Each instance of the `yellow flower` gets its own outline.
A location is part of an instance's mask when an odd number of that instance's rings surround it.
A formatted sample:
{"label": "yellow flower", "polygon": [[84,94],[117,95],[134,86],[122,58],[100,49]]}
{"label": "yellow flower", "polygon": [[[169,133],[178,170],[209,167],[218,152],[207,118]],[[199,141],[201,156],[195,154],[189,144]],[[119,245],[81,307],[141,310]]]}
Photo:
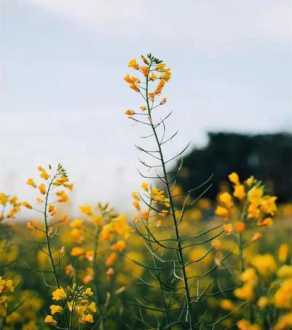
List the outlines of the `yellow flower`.
{"label": "yellow flower", "polygon": [[292,312],[281,316],[273,329],[274,330],[287,330],[291,328],[292,326]]}
{"label": "yellow flower", "polygon": [[229,181],[234,184],[237,185],[240,183],[239,176],[236,172],[232,172],[232,173],[228,175]]}
{"label": "yellow flower", "polygon": [[141,186],[144,191],[148,192],[149,190],[149,184],[146,182],[142,182]]}
{"label": "yellow flower", "polygon": [[139,79],[134,76],[131,76],[127,74],[124,78],[124,80],[128,83],[130,88],[137,92],[141,91],[140,90],[139,87],[139,83],[140,83]]}
{"label": "yellow flower", "polygon": [[165,80],[160,80],[154,92],[155,96],[156,95],[162,94],[161,93],[165,85]]}
{"label": "yellow flower", "polygon": [[242,233],[246,230],[246,226],[245,223],[241,222],[239,222],[235,224],[235,231],[238,233]]}
{"label": "yellow flower", "polygon": [[282,282],[280,287],[276,292],[274,296],[274,303],[276,307],[283,309],[292,309],[292,278],[288,278],[290,279],[285,280]]}
{"label": "yellow flower", "polygon": [[5,206],[7,203],[9,199],[9,196],[4,193],[0,193],[0,205],[1,205]]}
{"label": "yellow flower", "polygon": [[53,326],[57,325],[57,321],[54,319],[52,315],[47,315],[44,320],[45,323],[50,325],[54,325]]}
{"label": "yellow flower", "polygon": [[259,298],[257,302],[257,306],[261,309],[265,309],[269,304],[269,300],[268,297],[264,296],[263,296]]}
{"label": "yellow flower", "polygon": [[91,288],[86,288],[85,292],[84,290],[84,295],[89,296],[93,296],[94,293]]}
{"label": "yellow flower", "polygon": [[73,247],[71,251],[71,255],[77,257],[82,256],[85,252],[83,248],[81,247]]}
{"label": "yellow flower", "polygon": [[290,265],[285,265],[281,266],[277,273],[277,276],[280,278],[292,278],[292,266]]}
{"label": "yellow flower", "polygon": [[63,311],[63,307],[58,305],[51,305],[50,308],[51,314],[54,315],[62,312]]}
{"label": "yellow flower", "polygon": [[260,226],[264,227],[268,227],[272,226],[273,222],[273,219],[269,217],[261,220],[260,221],[258,224]]}
{"label": "yellow flower", "polygon": [[221,206],[218,206],[215,211],[215,213],[218,217],[227,218],[229,217],[229,210]]}
{"label": "yellow flower", "polygon": [[161,74],[160,79],[161,79],[167,82],[171,79],[172,74],[170,69],[167,70]]}
{"label": "yellow flower", "polygon": [[27,178],[26,184],[34,188],[38,187],[37,186],[33,178],[29,178],[28,180]]}
{"label": "yellow flower", "polygon": [[248,198],[249,202],[254,203],[259,203],[263,195],[263,187],[259,186],[261,187],[255,187],[251,189],[248,193]]}
{"label": "yellow flower", "polygon": [[41,178],[44,178],[42,179],[47,180],[49,178],[49,174],[47,172],[44,167],[40,166],[38,166],[38,170]]}
{"label": "yellow flower", "polygon": [[244,186],[240,184],[239,184],[235,186],[234,189],[233,195],[240,200],[243,200],[245,198],[246,194]]}
{"label": "yellow flower", "polygon": [[70,227],[76,229],[81,229],[83,225],[83,220],[78,218],[76,219],[75,219],[70,223]]}
{"label": "yellow flower", "polygon": [[139,69],[139,65],[136,59],[135,58],[131,59],[128,63],[128,67],[131,68],[138,70]]}
{"label": "yellow flower", "polygon": [[86,314],[82,315],[82,316],[80,320],[81,323],[94,323],[94,319],[92,315],[93,314]]}
{"label": "yellow flower", "polygon": [[241,281],[245,283],[248,283],[254,285],[257,283],[257,276],[256,271],[252,268],[247,268],[240,276]]}
{"label": "yellow flower", "polygon": [[254,297],[254,287],[252,284],[246,283],[248,284],[245,284],[241,287],[234,290],[234,295],[241,300],[251,301]]}
{"label": "yellow flower", "polygon": [[288,244],[281,244],[278,250],[278,255],[279,261],[283,263],[286,262],[286,261],[288,257],[289,252],[289,248]]}
{"label": "yellow flower", "polygon": [[119,241],[112,245],[111,249],[114,251],[120,252],[124,250],[126,246],[126,244],[124,240],[119,240]]}
{"label": "yellow flower", "polygon": [[261,216],[261,214],[258,203],[256,203],[252,202],[249,206],[247,212],[248,210],[248,218],[250,219],[259,220]]}
{"label": "yellow flower", "polygon": [[66,299],[66,293],[64,289],[63,288],[59,288],[55,290],[52,293],[52,299],[56,301],[58,301]]}
{"label": "yellow flower", "polygon": [[48,211],[52,217],[53,216],[56,214],[57,210],[57,209],[54,205],[50,204],[48,206]]}
{"label": "yellow flower", "polygon": [[149,72],[149,68],[147,66],[143,66],[139,68],[141,69],[140,70],[145,77],[147,77],[147,76]]}
{"label": "yellow flower", "polygon": [[91,302],[88,306],[88,310],[92,312],[92,313],[96,313],[97,310],[95,302]]}
{"label": "yellow flower", "polygon": [[153,73],[152,72],[149,76],[149,80],[154,81],[159,78],[157,76],[157,75]]}
{"label": "yellow flower", "polygon": [[249,321],[245,320],[241,320],[237,322],[237,326],[239,330],[259,330],[263,329],[258,325],[254,324],[251,324]]}
{"label": "yellow flower", "polygon": [[224,192],[219,195],[219,202],[221,202],[225,207],[229,209],[233,207],[233,202],[232,197],[228,192]]}
{"label": "yellow flower", "polygon": [[228,235],[230,235],[233,231],[233,225],[231,224],[226,224],[225,226],[224,224],[223,230],[224,228],[224,232]]}
{"label": "yellow flower", "polygon": [[269,254],[265,254],[261,255],[255,255],[251,261],[251,264],[257,269],[258,273],[264,276],[268,276],[275,272],[277,268],[277,266],[274,258],[273,255]]}
{"label": "yellow flower", "polygon": [[116,253],[111,253],[107,259],[106,260],[106,266],[109,267],[113,266],[117,260],[118,257]]}
{"label": "yellow flower", "polygon": [[46,193],[46,186],[43,182],[42,184],[40,184],[38,188],[41,194],[45,195]]}
{"label": "yellow flower", "polygon": [[69,198],[68,194],[64,191],[58,191],[57,193],[56,191],[57,201],[60,203],[64,203],[68,201],[69,199]]}
{"label": "yellow flower", "polygon": [[135,115],[135,111],[129,109],[125,111],[125,115],[129,116],[127,117],[133,117],[131,116]]}
{"label": "yellow flower", "polygon": [[221,240],[217,239],[213,239],[215,240],[212,240],[211,245],[215,250],[219,250],[222,249],[222,244]]}
{"label": "yellow flower", "polygon": [[254,242],[258,241],[259,240],[262,238],[262,234],[260,232],[256,232],[256,234],[255,232],[251,238],[251,241]]}
{"label": "yellow flower", "polygon": [[250,187],[256,183],[256,179],[252,176],[248,178],[245,182],[248,187]]}
{"label": "yellow flower", "polygon": [[82,204],[84,205],[80,205],[79,208],[81,213],[88,216],[92,216],[94,212],[93,213],[93,209],[91,205],[87,204]]}
{"label": "yellow flower", "polygon": [[23,206],[29,209],[32,209],[32,205],[26,201],[25,200],[22,204]]}
{"label": "yellow flower", "polygon": [[227,299],[223,299],[222,301],[221,299],[220,306],[223,310],[230,311],[234,310],[236,307],[231,300]]}
{"label": "yellow flower", "polygon": [[272,216],[275,215],[276,211],[277,211],[277,207],[276,203],[277,197],[273,196],[265,196],[261,201],[260,207],[262,211],[263,212],[267,214]]}

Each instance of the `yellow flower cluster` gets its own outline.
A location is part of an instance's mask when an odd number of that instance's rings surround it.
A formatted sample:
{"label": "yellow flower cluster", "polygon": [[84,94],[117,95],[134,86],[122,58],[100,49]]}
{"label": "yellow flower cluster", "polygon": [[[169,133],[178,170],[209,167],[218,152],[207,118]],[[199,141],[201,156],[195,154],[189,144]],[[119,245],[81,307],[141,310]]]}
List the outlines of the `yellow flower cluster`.
{"label": "yellow flower cluster", "polygon": [[[169,199],[166,195],[164,191],[155,187],[150,186],[147,182],[142,182],[141,187],[143,192],[143,196],[137,192],[132,192],[132,206],[139,212],[136,216],[136,220],[142,219],[143,220],[149,220],[150,215],[152,210],[155,210],[155,214],[162,217],[169,215],[170,208],[170,204]],[[142,202],[146,205],[146,209],[142,209]]]}
{"label": "yellow flower cluster", "polygon": [[[218,205],[215,211],[215,214],[227,222],[224,229],[227,234],[231,234],[233,232],[242,233],[249,227],[266,227],[271,226],[273,222],[272,218],[275,216],[277,209],[276,200],[275,196],[266,195],[264,192],[264,186],[252,176],[242,183],[241,182],[238,174],[234,172],[228,176],[229,180],[232,183],[233,193],[226,192],[220,193],[218,197]],[[251,241],[255,241],[262,237],[260,233],[255,233]]]}
{"label": "yellow flower cluster", "polygon": [[[277,258],[270,254],[258,254],[249,257],[249,267],[240,274],[240,279],[243,284],[242,286],[234,290],[234,297],[249,304],[258,315],[264,315],[273,309],[273,320],[271,329],[276,330],[286,330],[290,329],[292,322],[292,265],[282,263],[288,262],[289,250],[287,244],[281,244],[278,250],[278,254]],[[244,318],[237,322],[238,329],[265,329],[264,323],[254,324],[249,320]],[[220,305],[223,310],[234,312],[238,307],[235,301],[228,299],[223,299]]]}
{"label": "yellow flower cluster", "polygon": [[1,193],[0,191],[0,205],[2,208],[0,211],[0,222],[4,220],[5,219],[11,219],[15,218],[18,213],[20,212],[22,204],[19,200],[17,196],[10,196],[4,193]]}
{"label": "yellow flower cluster", "polygon": [[[48,169],[40,165],[37,168],[39,174],[39,178],[43,181],[38,182],[33,178],[27,178],[26,184],[31,187],[38,190],[40,194],[36,199],[38,203],[44,203],[44,198],[52,187],[59,188],[64,188],[61,190],[57,190],[55,193],[56,198],[56,202],[65,203],[69,201],[69,197],[67,191],[73,191],[73,184],[69,180],[63,167],[59,164],[55,172],[53,172],[53,168],[50,166],[48,166]],[[55,215],[56,209],[53,204],[49,204],[48,207],[51,215]],[[24,200],[23,206],[29,209],[32,209],[32,205],[28,202]]]}
{"label": "yellow flower cluster", "polygon": [[53,326],[58,327],[58,322],[61,316],[65,313],[69,313],[69,318],[73,319],[75,316],[77,319],[79,324],[89,324],[94,323],[94,316],[93,316],[96,312],[96,303],[90,300],[93,295],[93,291],[89,288],[79,287],[74,284],[72,288],[67,288],[67,293],[63,287],[58,288],[52,292],[52,299],[60,304],[54,304],[50,305],[50,314],[46,315],[44,322],[49,325]]}
{"label": "yellow flower cluster", "polygon": [[237,326],[239,330],[262,330],[262,329],[259,325],[253,324],[246,320],[243,319],[237,322]]}
{"label": "yellow flower cluster", "polygon": [[[125,75],[124,79],[128,85],[132,90],[141,94],[146,93],[146,98],[150,100],[154,104],[158,96],[160,96],[166,84],[170,80],[172,75],[171,70],[167,67],[165,63],[149,54],[145,56],[142,54],[140,64],[136,58],[129,60],[128,67],[134,70],[139,72],[142,76],[144,81],[142,82],[139,78],[134,75]],[[139,113],[140,112],[129,109],[124,112],[130,118]],[[161,98],[155,107],[162,105],[166,103],[166,98]],[[150,108],[146,106],[139,106],[142,113],[146,111],[150,111]],[[154,86],[150,90],[150,82]]]}
{"label": "yellow flower cluster", "polygon": [[7,310],[7,305],[9,297],[10,294],[14,291],[15,287],[14,282],[10,279],[6,279],[0,276],[0,318],[2,318],[6,316]]}
{"label": "yellow flower cluster", "polygon": [[235,289],[234,294],[238,299],[242,300],[249,301],[253,300],[254,296],[254,290],[258,280],[257,275],[254,269],[252,268],[248,268],[242,273],[240,278],[243,283],[243,286],[239,288]]}

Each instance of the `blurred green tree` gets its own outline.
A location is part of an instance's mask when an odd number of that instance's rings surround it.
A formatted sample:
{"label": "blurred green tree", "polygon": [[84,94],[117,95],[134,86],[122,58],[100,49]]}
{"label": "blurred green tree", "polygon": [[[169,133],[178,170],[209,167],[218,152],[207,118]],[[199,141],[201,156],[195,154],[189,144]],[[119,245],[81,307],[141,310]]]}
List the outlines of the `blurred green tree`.
{"label": "blurred green tree", "polygon": [[235,133],[217,132],[212,132],[208,134],[208,144],[202,148],[194,148],[188,155],[184,157],[184,165],[177,178],[177,183],[186,191],[199,185],[211,175],[213,175],[212,181],[213,185],[211,189],[207,192],[206,196],[212,199],[216,197],[220,185],[225,181],[228,174],[233,171],[238,172],[241,178],[244,179],[252,175],[267,183],[270,191],[278,196],[281,202],[292,201],[292,135],[284,133],[271,134],[249,135]]}

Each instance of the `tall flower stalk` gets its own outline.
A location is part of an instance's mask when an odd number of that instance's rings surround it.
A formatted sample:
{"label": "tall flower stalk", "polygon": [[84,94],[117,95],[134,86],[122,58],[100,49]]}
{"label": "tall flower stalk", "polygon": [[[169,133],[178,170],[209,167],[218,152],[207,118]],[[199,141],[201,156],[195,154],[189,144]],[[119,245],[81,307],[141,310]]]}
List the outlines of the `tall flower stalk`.
{"label": "tall flower stalk", "polygon": [[[182,323],[189,329],[194,329],[196,321],[193,312],[193,303],[197,300],[192,298],[190,280],[187,273],[187,266],[189,265],[184,254],[184,249],[191,246],[191,244],[186,244],[180,228],[183,218],[185,209],[190,203],[190,191],[187,195],[184,201],[182,209],[177,209],[173,187],[174,189],[177,172],[172,178],[168,173],[168,164],[177,160],[184,152],[188,146],[173,157],[166,156],[164,146],[176,136],[177,132],[167,137],[166,128],[166,122],[172,113],[168,113],[158,120],[155,118],[159,112],[159,108],[165,104],[167,100],[161,97],[162,91],[171,78],[171,71],[164,62],[149,54],[146,56],[141,56],[143,64],[139,64],[136,59],[132,59],[129,63],[129,67],[140,72],[143,77],[143,81],[132,75],[126,75],[124,79],[132,90],[140,94],[145,103],[139,107],[139,111],[128,109],[125,113],[130,119],[150,129],[151,133],[149,135],[143,136],[143,140],[152,140],[154,144],[154,149],[137,146],[138,150],[156,163],[140,160],[143,169],[152,173],[146,175],[143,170],[138,172],[144,178],[158,181],[160,188],[154,187],[145,182],[142,187],[146,196],[136,193],[133,194],[133,205],[140,213],[146,234],[136,228],[146,242],[147,248],[156,260],[161,266],[146,267],[146,268],[159,273],[165,271],[165,264],[172,266],[171,273],[172,279],[170,283],[183,282],[184,299],[182,310],[180,314],[181,319],[183,314],[183,320],[174,321],[173,325]],[[172,225],[172,230],[174,234],[174,238],[162,240],[156,237],[148,225],[148,221],[151,217],[151,213],[155,217],[170,218]],[[169,322],[169,308],[165,296],[166,292],[171,291],[166,283],[162,282],[159,276],[159,283],[164,303],[164,309],[161,310],[165,312],[167,322]],[[166,259],[157,255],[158,248],[164,249],[166,253],[175,252],[175,259]],[[141,211],[141,200],[148,207],[148,211]],[[153,244],[158,247],[153,249]],[[176,288],[172,291],[175,292]]]}

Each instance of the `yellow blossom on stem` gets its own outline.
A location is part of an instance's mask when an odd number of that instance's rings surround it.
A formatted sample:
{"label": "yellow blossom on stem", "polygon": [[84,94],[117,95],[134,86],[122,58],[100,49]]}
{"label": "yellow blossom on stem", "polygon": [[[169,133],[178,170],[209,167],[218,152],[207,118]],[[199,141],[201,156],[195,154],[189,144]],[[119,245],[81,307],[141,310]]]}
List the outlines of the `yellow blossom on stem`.
{"label": "yellow blossom on stem", "polygon": [[46,193],[46,185],[43,183],[39,185],[38,188],[41,194],[45,195]]}
{"label": "yellow blossom on stem", "polygon": [[273,329],[274,330],[287,330],[291,328],[292,326],[292,312],[285,314],[280,317]]}
{"label": "yellow blossom on stem", "polygon": [[241,320],[237,322],[237,326],[239,330],[262,330],[262,329],[259,325],[253,324],[248,321],[243,319],[244,320]]}
{"label": "yellow blossom on stem", "polygon": [[268,297],[264,296],[261,296],[258,300],[257,302],[257,306],[261,309],[265,309],[269,304],[269,300]]}
{"label": "yellow blossom on stem", "polygon": [[246,226],[245,223],[241,222],[237,222],[235,225],[235,231],[238,233],[242,233],[246,230]]}
{"label": "yellow blossom on stem", "polygon": [[66,203],[69,199],[69,198],[68,194],[64,191],[58,191],[56,192],[57,200],[60,203]]}
{"label": "yellow blossom on stem", "polygon": [[25,208],[32,209],[32,205],[26,201],[25,200],[22,204]]}
{"label": "yellow blossom on stem", "polygon": [[260,274],[264,276],[268,276],[272,274],[276,271],[277,267],[276,262],[272,254],[264,254],[262,255],[258,255],[254,256],[252,260],[251,259],[251,264],[256,268],[259,273]]}
{"label": "yellow blossom on stem", "polygon": [[127,117],[133,117],[131,116],[135,115],[135,111],[129,109],[125,111],[125,115],[129,116]]}
{"label": "yellow blossom on stem", "polygon": [[44,320],[45,323],[51,325],[55,326],[56,324],[57,326],[57,322],[52,315],[47,315]]}
{"label": "yellow blossom on stem", "polygon": [[224,192],[219,195],[219,200],[225,207],[229,209],[233,207],[233,202],[232,197],[228,192]]}
{"label": "yellow blossom on stem", "polygon": [[71,251],[71,255],[75,257],[79,257],[83,255],[85,252],[83,248],[81,247],[73,247]]}
{"label": "yellow blossom on stem", "polygon": [[128,67],[138,70],[139,70],[139,65],[136,59],[134,58],[130,60],[128,64]]}
{"label": "yellow blossom on stem", "polygon": [[283,279],[284,278],[292,278],[292,266],[290,265],[285,265],[281,266],[277,272],[277,275],[278,277]]}
{"label": "yellow blossom on stem", "polygon": [[253,299],[254,297],[254,288],[253,284],[247,283],[241,287],[234,290],[234,295],[241,300],[249,301]]}
{"label": "yellow blossom on stem", "polygon": [[52,299],[56,301],[58,301],[66,299],[66,293],[64,289],[62,288],[58,288],[52,292]]}
{"label": "yellow blossom on stem", "polygon": [[48,180],[50,176],[49,175],[48,173],[43,166],[39,165],[41,166],[38,166],[38,169],[40,177],[45,180]]}
{"label": "yellow blossom on stem", "polygon": [[79,209],[81,213],[88,216],[92,216],[94,214],[92,206],[88,204],[83,204],[79,206]]}
{"label": "yellow blossom on stem", "polygon": [[59,305],[51,305],[50,308],[51,314],[54,315],[62,312],[63,311],[63,307]]}
{"label": "yellow blossom on stem", "polygon": [[92,315],[93,314],[86,314],[82,315],[82,316],[80,320],[81,323],[94,323],[94,319]]}
{"label": "yellow blossom on stem", "polygon": [[106,260],[106,263],[105,263],[107,267],[110,267],[114,265],[117,260],[118,257],[116,253],[113,252],[113,254],[112,252]]}
{"label": "yellow blossom on stem", "polygon": [[235,184],[236,185],[240,184],[239,176],[236,172],[232,172],[232,173],[228,175],[228,177],[231,183]]}
{"label": "yellow blossom on stem", "polygon": [[26,184],[34,188],[38,187],[37,186],[33,178],[29,178],[28,180],[27,178]]}
{"label": "yellow blossom on stem", "polygon": [[246,194],[244,186],[240,184],[239,184],[235,186],[234,189],[233,195],[240,200],[243,200],[245,198]]}
{"label": "yellow blossom on stem", "polygon": [[226,234],[229,235],[233,232],[233,225],[231,224],[228,224],[224,225],[223,229]]}
{"label": "yellow blossom on stem", "polygon": [[279,261],[283,263],[286,262],[286,261],[288,257],[289,252],[289,248],[288,244],[281,244],[278,250],[278,255]]}
{"label": "yellow blossom on stem", "polygon": [[50,204],[48,206],[48,211],[52,217],[53,216],[56,214],[57,210],[57,209],[54,205]]}
{"label": "yellow blossom on stem", "polygon": [[230,311],[234,310],[236,307],[231,300],[227,299],[223,299],[222,301],[221,299],[220,306],[223,310]]}
{"label": "yellow blossom on stem", "polygon": [[126,244],[124,240],[119,240],[119,241],[112,245],[111,249],[114,251],[118,252],[122,252],[126,247]]}
{"label": "yellow blossom on stem", "polygon": [[215,215],[219,217],[226,218],[228,218],[230,214],[228,209],[224,207],[220,206],[218,206],[215,211]]}

